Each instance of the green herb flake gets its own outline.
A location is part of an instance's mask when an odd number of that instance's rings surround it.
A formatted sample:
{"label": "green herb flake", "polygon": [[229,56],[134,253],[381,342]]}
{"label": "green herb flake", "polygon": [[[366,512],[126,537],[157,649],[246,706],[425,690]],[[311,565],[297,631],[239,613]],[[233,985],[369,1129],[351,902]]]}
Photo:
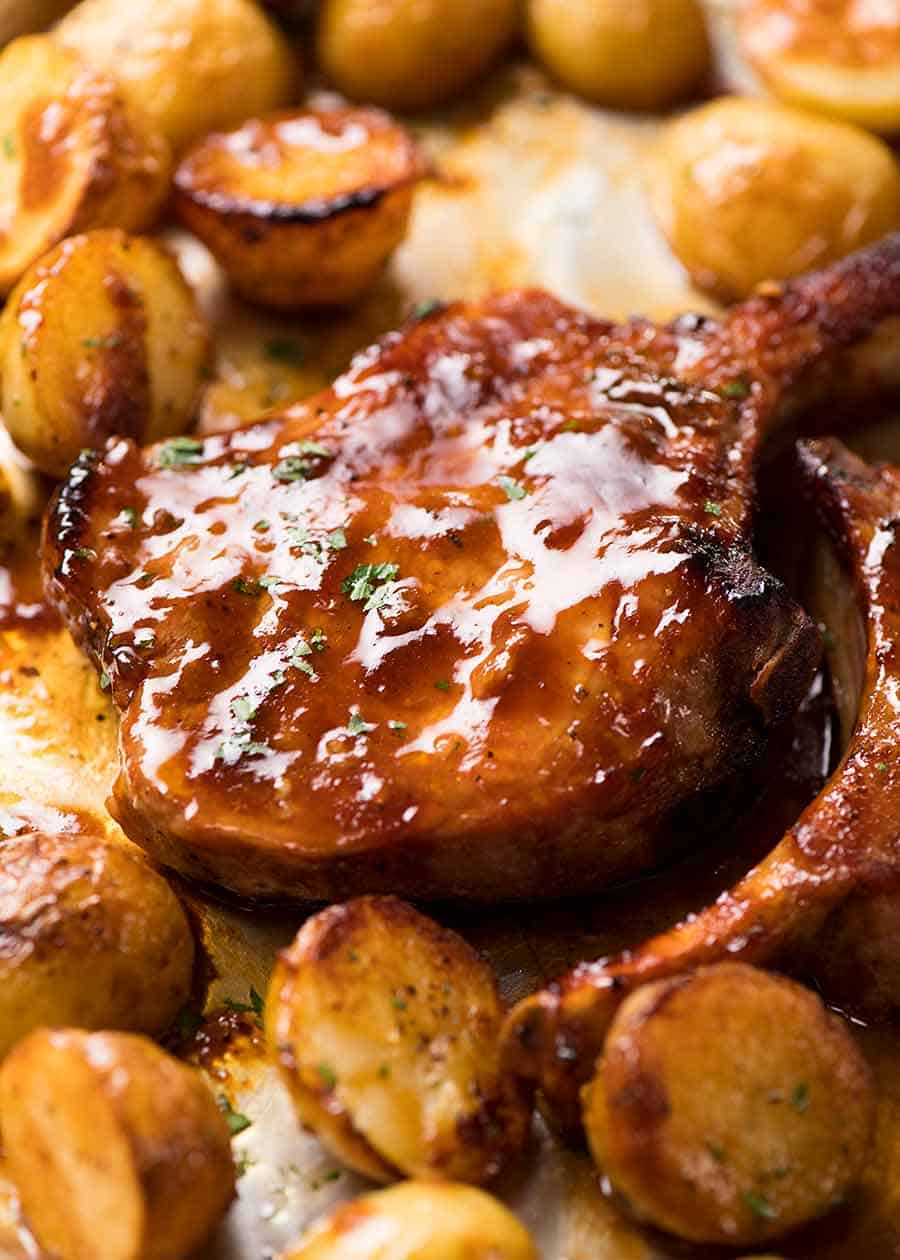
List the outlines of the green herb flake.
{"label": "green herb flake", "polygon": [[883,762],[879,762],[875,764],[875,769],[881,773],[887,772],[889,768],[887,763]]}
{"label": "green herb flake", "polygon": [[254,580],[249,580],[239,576],[232,581],[232,588],[238,593],[246,596],[257,597],[261,594],[262,589],[259,583]]}
{"label": "green herb flake", "polygon": [[270,528],[270,523],[266,520],[262,519],[255,522],[253,526],[253,531],[263,533],[268,532]]}
{"label": "green herb flake", "polygon": [[790,1103],[793,1109],[802,1115],[808,1109],[810,1102],[810,1092],[808,1084],[804,1082],[800,1082],[794,1086],[790,1096]]}
{"label": "green herb flake", "polygon": [[255,705],[246,697],[236,697],[231,704],[231,711],[236,720],[242,723],[250,722],[256,714],[257,710]]}
{"label": "green herb flake", "polygon": [[326,1063],[322,1062],[318,1064],[316,1069],[321,1080],[329,1090],[334,1089],[337,1083],[337,1077],[331,1066]]}
{"label": "green herb flake", "polygon": [[104,348],[114,348],[121,344],[123,338],[121,333],[113,333],[105,336],[86,338],[82,340],[82,346],[89,349]]}
{"label": "green herb flake", "polygon": [[186,436],[180,436],[165,442],[159,449],[158,458],[159,466],[163,468],[169,468],[198,465],[202,460],[204,445],[202,440]]}
{"label": "green herb flake", "polygon": [[327,645],[327,636],[322,628],[318,627],[312,631],[310,638],[310,644],[315,651],[319,652],[324,651]]}
{"label": "green herb flake", "polygon": [[406,1010],[408,1004],[406,999],[402,994],[396,993],[392,996],[392,1005],[395,1010],[402,1011]]}
{"label": "green herb flake", "polygon": [[111,684],[111,680],[109,674],[104,671],[100,676],[99,683],[101,690],[106,691],[110,690]]}
{"label": "green herb flake", "polygon": [[266,357],[272,361],[289,364],[298,368],[304,364],[306,356],[304,348],[299,342],[294,339],[285,337],[271,338],[265,345],[264,350]]}
{"label": "green herb flake", "polygon": [[235,1160],[235,1172],[238,1179],[242,1178],[250,1168],[254,1166],[256,1161],[245,1151],[241,1151]]}
{"label": "green herb flake", "polygon": [[703,506],[704,512],[715,517],[720,517],[722,513],[722,508],[720,504],[706,499]]}
{"label": "green herb flake", "polygon": [[383,1080],[389,1078],[391,1074],[391,1066],[387,1063],[382,1063],[378,1069],[378,1077]]}
{"label": "green herb flake", "polygon": [[407,729],[407,723],[399,720],[389,720],[387,724],[390,730],[394,731],[396,733],[401,733]]}
{"label": "green herb flake", "polygon": [[341,589],[351,600],[364,603],[364,611],[380,608],[393,589],[393,583],[399,571],[398,564],[387,562],[374,564],[359,564],[351,574],[342,581]]}
{"label": "green herb flake", "polygon": [[309,469],[309,462],[297,456],[289,456],[279,461],[273,468],[272,474],[275,479],[283,483],[290,483],[305,480]]}
{"label": "green herb flake", "polygon": [[12,160],[16,157],[17,151],[16,143],[14,137],[8,133],[3,136],[2,142],[4,155],[7,159]]}
{"label": "green herb flake", "polygon": [[416,320],[422,320],[442,310],[444,304],[439,298],[430,298],[419,303],[412,309],[412,318]]}
{"label": "green herb flake", "polygon": [[347,724],[347,731],[353,736],[367,732],[370,728],[370,726],[358,711],[351,714]]}
{"label": "green herb flake", "polygon": [[282,579],[273,575],[269,575],[263,577],[258,580],[258,586],[264,590],[273,589],[282,582]]}
{"label": "green herb flake", "polygon": [[525,498],[527,494],[527,490],[516,482],[514,479],[506,475],[502,475],[497,478],[498,484],[510,501],[519,501]]}
{"label": "green herb flake", "polygon": [[189,1006],[185,1006],[179,1013],[176,1020],[176,1031],[183,1040],[192,1037],[202,1025],[203,1021],[201,1014]]}
{"label": "green herb flake", "polygon": [[97,557],[96,553],[93,549],[81,547],[73,550],[68,554],[78,559],[95,560]]}
{"label": "green herb flake", "polygon": [[763,1193],[753,1190],[743,1192],[742,1198],[745,1205],[757,1219],[766,1221],[776,1219],[778,1215],[778,1210]]}
{"label": "green herb flake", "polygon": [[732,399],[741,400],[746,398],[750,395],[751,389],[751,381],[746,375],[742,375],[729,382],[722,387],[721,393],[726,397]]}
{"label": "green herb flake", "polygon": [[121,510],[120,515],[121,518],[129,528],[136,528],[138,517],[136,510],[132,507],[126,507]]}
{"label": "green herb flake", "polygon": [[343,529],[337,529],[329,533],[327,540],[328,546],[333,551],[345,549],[348,545],[345,533]]}
{"label": "green herb flake", "polygon": [[226,1120],[231,1136],[236,1136],[251,1126],[252,1122],[244,1115],[234,1110],[228,1099],[223,1095],[218,1095],[217,1103]]}
{"label": "green herb flake", "polygon": [[711,1157],[718,1163],[723,1163],[725,1160],[725,1152],[723,1147],[717,1143],[707,1142],[707,1149]]}
{"label": "green herb flake", "polygon": [[435,680],[434,686],[437,689],[444,692],[449,692],[451,685],[449,681],[445,679]]}
{"label": "green herb flake", "polygon": [[264,1000],[262,996],[252,985],[249,991],[250,1003],[254,1013],[259,1017],[262,1017],[264,1010]]}

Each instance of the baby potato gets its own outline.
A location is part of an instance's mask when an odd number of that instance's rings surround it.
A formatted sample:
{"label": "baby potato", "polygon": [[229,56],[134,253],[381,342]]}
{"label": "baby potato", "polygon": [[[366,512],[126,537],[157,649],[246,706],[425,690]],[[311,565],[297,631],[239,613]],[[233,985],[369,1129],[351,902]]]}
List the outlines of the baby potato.
{"label": "baby potato", "polygon": [[674,251],[699,287],[727,300],[746,297],[761,281],[785,279],[812,268],[823,267],[900,226],[900,167],[885,144],[857,128],[780,105],[750,99],[724,98],[681,117],[665,131],[650,193],[658,219]]}
{"label": "baby potato", "polygon": [[101,446],[109,435],[120,434],[145,444],[185,431],[191,420],[209,353],[208,331],[192,293],[171,255],[152,239],[131,237],[117,230],[100,230],[67,239],[30,268],[14,291],[0,317],[0,393],[4,418],[13,441],[43,472],[61,477],[82,449]]}
{"label": "baby potato", "polygon": [[393,897],[364,897],[325,910],[308,921],[279,960],[270,985],[265,1018],[268,1043],[301,1118],[342,1163],[376,1180],[386,1181],[400,1175],[439,1175],[474,1182],[490,1177],[523,1142],[529,1117],[518,1088],[500,1076],[498,1040],[503,1011],[491,969],[464,941]]}
{"label": "baby potato", "polygon": [[183,222],[206,244],[225,270],[235,289],[251,301],[282,309],[346,303],[358,297],[374,283],[407,227],[415,185],[425,172],[425,163],[409,133],[382,111],[369,108],[332,108],[279,113],[246,122],[236,132],[212,134],[189,151],[177,169],[175,207]]}
{"label": "baby potato", "polygon": [[486,71],[515,35],[518,0],[378,0],[322,0],[316,42],[319,63],[340,91],[353,98],[402,111],[425,110],[450,98]]}
{"label": "baby potato", "polygon": [[484,1192],[468,1186],[436,1181],[410,1181],[361,1197],[338,1208],[322,1222],[312,1228],[296,1245],[281,1255],[280,1260],[410,1260],[537,1260],[536,1249],[523,1225],[498,1201]]}
{"label": "baby potato", "polygon": [[46,1029],[33,1033],[16,1047],[0,1069],[0,1122],[8,1170],[18,1190],[26,1220],[44,1251],[59,1260],[178,1260],[190,1253],[220,1219],[234,1195],[235,1176],[227,1124],[201,1074],[177,1061],[145,1038],[128,1034]]}
{"label": "baby potato", "polygon": [[124,92],[154,120],[176,150],[210,129],[233,126],[246,116],[287,104],[299,89],[299,65],[288,42],[253,0],[83,0],[54,28],[57,40],[118,80]]}
{"label": "baby potato", "polygon": [[739,11],[739,35],[741,48],[767,87],[780,99],[883,132],[900,130],[900,6],[894,4],[862,3],[856,0],[748,0]]}
{"label": "baby potato", "polygon": [[869,1070],[846,1025],[811,992],[790,980],[737,963],[725,963],[644,986],[626,999],[612,1023],[596,1073],[583,1092],[585,1126],[592,1154],[613,1185],[643,1218],[689,1241],[738,1245],[757,1244],[820,1215],[841,1200],[863,1168],[874,1120],[874,1096]]}
{"label": "baby potato", "polygon": [[137,231],[153,224],[168,193],[171,162],[169,146],[148,117],[126,102],[110,78],[90,68],[47,36],[28,36],[15,40],[0,53],[0,293],[6,295],[28,266],[65,236],[94,227],[115,226]]}
{"label": "baby potato", "polygon": [[5,839],[0,847],[0,1058],[33,1028],[64,1023],[90,1029],[106,1027],[160,1034],[167,1030],[191,994],[195,943],[185,913],[166,881],[136,851],[91,835],[28,833]]}
{"label": "baby potato", "polygon": [[564,85],[581,96],[613,108],[636,110],[656,110],[668,106],[696,89],[710,68],[710,44],[702,8],[697,0],[527,0],[526,15],[528,41],[535,56]]}

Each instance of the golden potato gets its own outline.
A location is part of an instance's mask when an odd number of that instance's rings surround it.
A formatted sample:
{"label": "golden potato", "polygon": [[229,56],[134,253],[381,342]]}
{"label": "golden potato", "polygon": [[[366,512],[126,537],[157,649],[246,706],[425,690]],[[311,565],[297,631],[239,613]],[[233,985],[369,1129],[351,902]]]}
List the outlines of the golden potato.
{"label": "golden potato", "polygon": [[267,1040],[301,1117],[342,1162],[376,1180],[437,1173],[469,1182],[490,1177],[523,1142],[529,1115],[518,1092],[500,1076],[498,1039],[503,1012],[491,970],[461,938],[391,897],[366,897],[328,908],[308,921],[275,967],[266,1005]]}
{"label": "golden potato", "polygon": [[526,0],[527,37],[533,53],[560,82],[578,94],[608,107],[637,110],[658,110],[682,98],[698,87],[710,67],[710,45],[702,7],[698,0]]}
{"label": "golden potato", "polygon": [[195,943],[185,913],[166,881],[137,852],[97,837],[77,834],[28,833],[3,840],[0,856],[0,1057],[34,1028],[63,1023],[90,1029],[106,1027],[160,1034],[166,1031],[191,995]]}
{"label": "golden potato", "polygon": [[748,0],[739,11],[739,34],[742,50],[768,88],[780,99],[881,131],[891,132],[900,129],[900,5],[843,0]]}
{"label": "golden potato", "polygon": [[401,1260],[537,1260],[537,1252],[526,1230],[500,1202],[482,1191],[466,1186],[436,1181],[411,1181],[363,1196],[340,1207],[281,1256],[280,1260]]}
{"label": "golden potato", "polygon": [[317,35],[318,62],[340,90],[352,98],[399,110],[422,110],[445,101],[483,74],[511,40],[516,28],[518,0],[378,0],[322,0]]}
{"label": "golden potato", "polygon": [[111,230],[101,230],[67,239],[35,264],[20,281],[0,317],[0,394],[5,422],[15,444],[47,474],[62,476],[82,449],[101,446],[109,435],[120,434],[146,444],[184,431],[190,424],[209,354],[208,332],[193,295],[171,255],[157,242]]}
{"label": "golden potato", "polygon": [[146,116],[125,101],[110,78],[84,65],[47,36],[29,36],[14,41],[0,53],[0,279],[0,293],[6,294],[29,265],[65,236],[94,227],[116,226],[136,231],[153,224],[168,193],[171,157],[168,144]]}
{"label": "golden potato", "polygon": [[408,132],[378,109],[334,108],[279,113],[247,122],[235,132],[212,134],[190,150],[177,169],[175,207],[181,219],[211,250],[238,291],[249,300],[282,309],[346,303],[371,287],[406,230],[416,183],[425,173],[424,161]]}
{"label": "golden potato", "polygon": [[584,1089],[584,1120],[591,1152],[615,1188],[625,1195],[637,1213],[659,1227],[691,1241],[745,1245],[769,1239],[823,1213],[840,1201],[862,1170],[873,1126],[874,1100],[869,1070],[846,1025],[826,1009],[818,997],[792,981],[737,963],[726,963],[644,986],[626,999],[612,1023],[594,1079]]}
{"label": "golden potato", "polygon": [[83,0],[54,28],[57,39],[93,65],[116,77],[128,97],[146,111],[176,150],[210,129],[233,126],[246,116],[290,103],[299,89],[299,67],[290,45],[253,0]]}
{"label": "golden potato", "polygon": [[821,267],[878,238],[900,225],[900,167],[886,145],[859,129],[776,104],[748,99],[724,98],[683,116],[666,129],[649,191],[657,216],[673,250],[699,286],[725,299],[743,298],[764,280],[788,278],[809,269]]}
{"label": "golden potato", "polygon": [[228,1126],[200,1072],[183,1065],[141,1036],[48,1029],[33,1033],[10,1054],[0,1069],[0,1122],[8,1170],[19,1192],[25,1217],[42,1248],[58,1260],[180,1260],[199,1244],[223,1215],[234,1194],[235,1179]]}

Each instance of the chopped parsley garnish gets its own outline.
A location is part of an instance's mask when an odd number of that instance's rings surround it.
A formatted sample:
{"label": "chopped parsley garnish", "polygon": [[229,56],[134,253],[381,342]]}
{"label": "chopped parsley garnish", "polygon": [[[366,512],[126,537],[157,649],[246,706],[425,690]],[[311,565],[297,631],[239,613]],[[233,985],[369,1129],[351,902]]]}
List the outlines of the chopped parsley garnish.
{"label": "chopped parsley garnish", "polygon": [[367,732],[371,728],[369,723],[367,723],[360,713],[358,711],[351,713],[347,725],[347,730],[352,735],[356,735]]}
{"label": "chopped parsley garnish", "polygon": [[216,759],[221,760],[228,766],[236,765],[244,756],[253,756],[269,754],[272,750],[267,744],[253,740],[251,730],[240,730],[226,737],[219,746],[216,752]]}
{"label": "chopped parsley garnish", "polygon": [[189,1006],[185,1006],[176,1018],[176,1029],[179,1035],[185,1039],[193,1036],[201,1026],[203,1021],[201,1014]]}
{"label": "chopped parsley garnish", "polygon": [[392,996],[392,1005],[395,1010],[401,1011],[406,1010],[408,1004],[406,999],[402,994],[396,993]]}
{"label": "chopped parsley garnish", "polygon": [[395,588],[395,580],[399,571],[398,564],[387,562],[374,564],[359,564],[350,575],[342,581],[341,590],[354,601],[364,602],[364,612],[380,609]]}
{"label": "chopped parsley garnish", "polygon": [[273,575],[262,576],[258,581],[258,586],[264,590],[269,590],[274,588],[283,580],[278,577]]}
{"label": "chopped parsley garnish", "polygon": [[310,638],[310,643],[314,650],[319,652],[325,650],[327,643],[327,637],[324,631],[319,626],[312,631]]}
{"label": "chopped parsley garnish", "polygon": [[499,485],[510,501],[518,501],[524,499],[527,493],[526,489],[520,485],[512,478],[506,475],[501,475],[496,479]]}
{"label": "chopped parsley garnish", "polygon": [[135,528],[137,523],[137,511],[132,507],[125,507],[120,511],[120,516],[125,523],[131,528]]}
{"label": "chopped parsley garnish", "polygon": [[339,528],[329,533],[327,540],[328,545],[331,550],[340,550],[347,548],[347,541],[346,536],[343,530]]}
{"label": "chopped parsley garnish", "polygon": [[337,1083],[337,1077],[331,1066],[323,1062],[317,1065],[317,1071],[320,1078],[324,1084],[328,1089],[333,1089]]}
{"label": "chopped parsley garnish", "polygon": [[113,333],[105,336],[101,336],[88,338],[82,340],[82,346],[86,348],[114,348],[120,344],[123,339],[122,334],[118,333]]}
{"label": "chopped parsley garnish", "polygon": [[391,1066],[387,1063],[382,1063],[378,1069],[378,1077],[381,1079],[386,1079],[390,1077],[391,1073]]}
{"label": "chopped parsley garnish", "polygon": [[101,690],[108,691],[111,686],[111,682],[109,674],[104,671],[100,676],[99,683]]}
{"label": "chopped parsley garnish", "polygon": [[231,704],[231,711],[236,720],[242,723],[249,722],[256,714],[257,710],[255,705],[246,697],[236,697]]}
{"label": "chopped parsley garnish", "polygon": [[880,772],[883,773],[887,772],[888,768],[888,764],[884,762],[879,762],[875,764],[875,769]]}
{"label": "chopped parsley garnish", "polygon": [[242,577],[238,577],[233,580],[232,587],[236,592],[247,596],[258,597],[262,589],[259,583],[255,580],[248,580]]}
{"label": "chopped parsley garnish", "polygon": [[261,1018],[264,1010],[264,999],[252,985],[249,992],[250,1003],[254,1013]]}
{"label": "chopped parsley garnish", "polygon": [[281,460],[274,466],[272,474],[276,480],[286,483],[305,480],[309,469],[309,462],[297,456],[290,456]]}
{"label": "chopped parsley garnish", "polygon": [[744,1203],[754,1216],[761,1220],[771,1220],[777,1218],[778,1210],[763,1193],[753,1190],[743,1192],[742,1198]]}
{"label": "chopped parsley garnish", "polygon": [[14,139],[12,135],[8,133],[4,135],[2,140],[4,156],[11,160],[15,158],[17,151],[17,147]]}
{"label": "chopped parsley garnish", "polygon": [[434,686],[437,689],[444,692],[449,692],[451,685],[449,681],[445,679],[435,680]]}
{"label": "chopped parsley garnish", "polygon": [[804,1082],[799,1082],[793,1089],[790,1098],[790,1102],[795,1111],[801,1114],[808,1109],[810,1101],[810,1092],[808,1084]]}
{"label": "chopped parsley garnish", "polygon": [[444,304],[440,299],[432,298],[421,302],[414,307],[412,313],[412,319],[421,320],[443,309]]}
{"label": "chopped parsley garnish", "polygon": [[720,504],[713,501],[708,500],[704,502],[704,512],[715,517],[720,517],[722,513],[722,508]]}
{"label": "chopped parsley garnish", "polygon": [[94,560],[97,558],[96,553],[93,549],[83,547],[72,550],[69,554],[76,558],[90,560]]}
{"label": "chopped parsley garnish", "polygon": [[266,520],[262,519],[255,522],[252,529],[256,532],[268,532],[270,528],[270,523]]}
{"label": "chopped parsley garnish", "polygon": [[272,361],[287,363],[297,367],[303,365],[306,357],[304,347],[294,339],[288,338],[273,338],[265,344],[265,356]]}
{"label": "chopped parsley garnish", "polygon": [[235,1136],[251,1127],[252,1122],[244,1115],[236,1111],[224,1095],[218,1095],[217,1104],[225,1117],[231,1136]]}
{"label": "chopped parsley garnish", "polygon": [[302,636],[295,642],[290,659],[290,664],[314,679],[317,677],[315,669],[311,662],[307,659],[314,652],[312,647]]}
{"label": "chopped parsley garnish", "polygon": [[751,381],[746,375],[742,375],[723,386],[721,391],[724,396],[733,399],[741,400],[746,398],[750,395],[751,389]]}
{"label": "chopped parsley garnish", "polygon": [[169,440],[160,447],[159,451],[158,460],[160,467],[167,468],[196,465],[201,462],[204,448],[204,444],[202,440],[186,436],[180,436]]}
{"label": "chopped parsley garnish", "polygon": [[407,723],[399,720],[389,720],[387,724],[389,729],[397,733],[401,733],[407,729]]}

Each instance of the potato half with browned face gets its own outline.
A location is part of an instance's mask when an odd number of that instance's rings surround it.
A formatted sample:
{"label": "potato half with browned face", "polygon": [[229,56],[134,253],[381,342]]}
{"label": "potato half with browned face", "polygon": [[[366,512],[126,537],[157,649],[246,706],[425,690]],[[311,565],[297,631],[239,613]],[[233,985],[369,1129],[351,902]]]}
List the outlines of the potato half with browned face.
{"label": "potato half with browned face", "polygon": [[7,1168],[17,1187],[27,1221],[45,1254],[64,1260],[182,1260],[209,1234],[233,1198],[235,1179],[228,1126],[201,1074],[175,1060],[145,1038],[121,1033],[92,1033],[49,1029],[33,1033],[14,1050],[0,1069],[0,1122]]}
{"label": "potato half with browned face", "polygon": [[0,56],[0,293],[7,293],[32,262],[65,237],[95,227],[117,227],[140,231],[154,222],[168,193],[171,159],[169,145],[148,117],[124,98],[111,78],[83,63],[48,36],[28,36],[12,42]]}
{"label": "potato half with browned face", "polygon": [[208,246],[239,293],[252,302],[286,310],[351,302],[372,286],[406,231],[415,185],[425,172],[424,162],[408,131],[378,110],[346,107],[285,112],[247,121],[236,132],[212,134],[188,152],[176,173],[175,207],[183,222]]}
{"label": "potato half with browned face", "polygon": [[517,1088],[502,1077],[499,1064],[499,1030],[504,1015],[493,975],[486,963],[459,937],[392,897],[364,897],[323,911],[306,923],[289,949],[283,952],[272,979],[266,1005],[267,1040],[300,1116],[343,1163],[374,1179],[434,1174],[477,1182],[490,1176],[522,1145],[529,1115]]}
{"label": "potato half with browned face", "polygon": [[595,1076],[584,1092],[584,1122],[591,1150],[599,1167],[640,1217],[689,1241],[739,1245],[756,1245],[822,1214],[843,1199],[863,1169],[875,1118],[871,1074],[846,1024],[828,1010],[815,994],[790,980],[739,963],[726,963],[644,986],[626,999],[611,1025]]}
{"label": "potato half with browned face", "polygon": [[101,448],[109,436],[123,435],[143,444],[182,433],[190,426],[208,358],[210,336],[193,294],[170,253],[155,240],[104,229],[67,239],[30,268],[11,296],[0,319],[0,393],[4,418],[14,443],[46,473],[61,477],[83,448]]}
{"label": "potato half with browned face", "polygon": [[167,1031],[191,994],[195,942],[183,908],[163,877],[153,869],[136,849],[91,835],[30,833],[3,840],[0,846],[0,1058],[34,1028],[64,1024],[90,1029],[115,1028],[157,1035]]}

